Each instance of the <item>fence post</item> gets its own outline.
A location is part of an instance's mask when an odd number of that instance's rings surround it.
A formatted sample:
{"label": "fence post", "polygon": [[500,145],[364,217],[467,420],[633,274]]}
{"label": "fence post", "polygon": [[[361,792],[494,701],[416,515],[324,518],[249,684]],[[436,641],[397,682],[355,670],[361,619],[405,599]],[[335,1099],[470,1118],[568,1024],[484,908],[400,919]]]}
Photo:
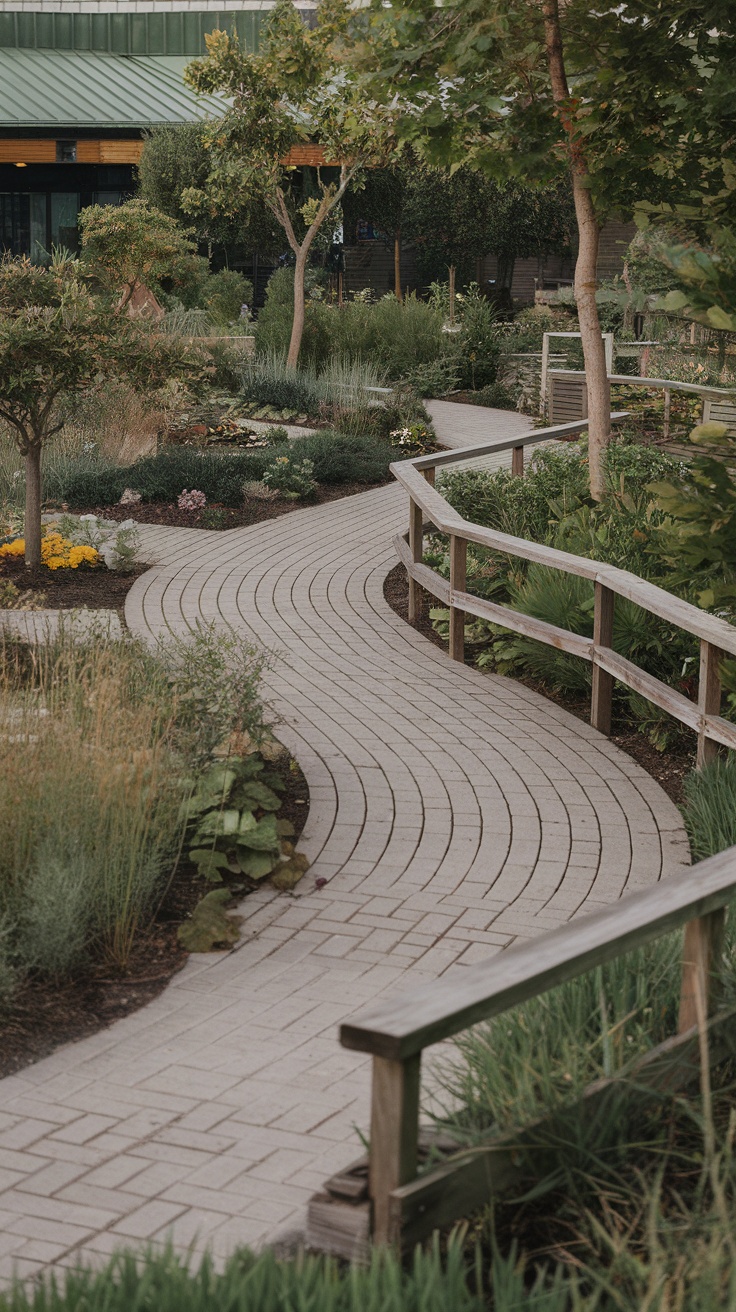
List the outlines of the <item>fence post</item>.
{"label": "fence post", "polygon": [[[719,714],[721,702],[720,664],[722,657],[721,650],[703,639],[700,644],[700,661],[698,703],[702,717]],[[707,736],[705,724],[701,723],[698,736],[697,758],[696,762],[697,768],[701,768],[717,755],[719,745]]]}
{"label": "fence post", "polygon": [[512,462],[511,469],[512,475],[516,476],[523,477],[524,473],[524,446],[520,445],[512,449]]}
{"label": "fence post", "polygon": [[722,952],[725,926],[725,911],[720,909],[690,922],[685,927],[683,945],[682,974],[678,1032],[683,1033],[714,1013],[717,1008],[720,990],[719,969]]}
{"label": "fence post", "polygon": [[[423,519],[422,508],[410,497],[409,528],[409,545],[414,562],[420,562],[423,552],[423,538],[422,525]],[[409,623],[415,623],[420,613],[420,588],[413,578],[409,575],[408,617]]]}
{"label": "fence post", "polygon": [[[467,551],[467,540],[452,534],[450,540],[450,583],[451,591],[466,591]],[[464,642],[465,612],[455,607],[451,601],[450,615],[449,655],[454,660],[464,662]]]}
{"label": "fence post", "polygon": [[430,486],[434,487],[436,479],[436,469],[434,465],[430,467],[427,467],[422,470],[423,476]]}
{"label": "fence post", "polygon": [[[594,651],[593,657],[591,707],[590,719],[593,727],[608,736],[611,732],[613,676],[599,667]],[[603,584],[596,581],[595,585],[594,646],[612,647],[615,596],[614,592]]]}
{"label": "fence post", "polygon": [[[725,911],[719,910],[687,923],[684,930],[681,994],[678,1027],[680,1034],[699,1023],[701,1017],[707,1017],[716,1009],[719,989],[718,969],[722,952],[725,926]],[[721,700],[720,664],[722,651],[702,638],[700,646],[700,662],[698,704],[702,716],[719,713]],[[697,768],[701,768],[716,756],[719,746],[706,735],[705,726],[702,722],[698,735]]]}
{"label": "fence post", "polygon": [[667,439],[670,433],[671,411],[671,388],[664,388],[664,395],[663,430],[663,437]]}
{"label": "fence post", "polygon": [[416,1178],[419,1117],[420,1053],[404,1061],[394,1061],[374,1055],[373,1060],[369,1179],[369,1192],[372,1203],[372,1237],[375,1244],[397,1244],[400,1239],[395,1221],[391,1214],[390,1197],[392,1190]]}

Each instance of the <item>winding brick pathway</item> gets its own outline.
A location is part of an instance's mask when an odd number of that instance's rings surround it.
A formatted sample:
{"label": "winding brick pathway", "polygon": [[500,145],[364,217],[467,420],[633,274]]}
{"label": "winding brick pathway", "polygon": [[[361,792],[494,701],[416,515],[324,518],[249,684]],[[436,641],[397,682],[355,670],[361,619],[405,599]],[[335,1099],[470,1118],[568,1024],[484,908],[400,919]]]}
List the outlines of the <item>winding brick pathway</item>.
{"label": "winding brick pathway", "polygon": [[166,1237],[225,1257],[237,1244],[259,1244],[301,1223],[309,1194],[360,1151],[355,1127],[367,1126],[368,1074],[366,1059],[337,1046],[337,1023],[384,992],[436,978],[662,878],[688,860],[679,814],[649,775],[593,730],[521,685],[458,665],[397,618],[382,598],[383,579],[394,561],[390,540],[407,518],[404,493],[390,486],[249,528],[222,533],[144,528],[145,553],[155,566],[132,587],[126,612],[131,629],[146,635],[185,629],[199,618],[220,622],[282,654],[267,682],[282,738],[298,758],[310,783],[311,811],[301,846],[314,864],[292,897],[262,889],[246,901],[243,941],[233,953],[193,958],[160,997],[139,1012],[0,1083],[0,1276],[32,1274],[46,1264],[70,1265],[123,1244]]}

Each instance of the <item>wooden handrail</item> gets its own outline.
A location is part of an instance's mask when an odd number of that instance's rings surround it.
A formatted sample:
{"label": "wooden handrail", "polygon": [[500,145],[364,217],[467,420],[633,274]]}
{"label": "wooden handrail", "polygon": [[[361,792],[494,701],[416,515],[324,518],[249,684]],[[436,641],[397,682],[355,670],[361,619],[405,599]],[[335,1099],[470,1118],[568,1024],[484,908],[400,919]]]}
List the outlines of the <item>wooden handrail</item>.
{"label": "wooden handrail", "polygon": [[[712,616],[655,584],[616,567],[478,525],[464,519],[418,471],[427,469],[429,460],[442,460],[441,456],[391,463],[390,470],[440,533],[459,535],[469,541],[501,553],[539,564],[600,583],[644,609],[731,654],[736,656],[736,628],[716,616]],[[450,453],[456,460],[468,459],[478,448],[470,447]],[[556,429],[537,430],[543,440],[550,440]],[[545,641],[542,622],[534,621],[540,625],[538,638]],[[502,606],[511,617],[516,613]]]}
{"label": "wooden handrail", "polygon": [[[607,380],[613,385],[629,385],[668,391],[677,390],[704,396],[716,396],[732,398],[736,401],[736,389],[720,387],[710,385],[690,383],[669,379],[659,379],[646,376],[618,375],[610,374]],[[551,369],[548,375],[556,377],[570,377],[585,378],[585,372],[581,370],[567,370]]]}
{"label": "wooden handrail", "polygon": [[[681,1087],[691,1079],[700,1049],[697,1028],[716,1011],[725,907],[736,894],[736,846],[663,883],[462,972],[381,1004],[341,1026],[340,1039],[345,1047],[373,1054],[369,1179],[372,1237],[378,1243],[415,1242],[438,1224],[466,1214],[469,1204],[487,1198],[485,1166],[469,1185],[468,1162],[444,1166],[416,1182],[421,1054],[423,1049],[685,925],[678,1034],[648,1054],[650,1079],[668,1088]],[[512,472],[523,475],[524,446],[571,435],[587,427],[584,420],[532,432],[519,437],[392,464],[391,471],[410,494],[409,539],[394,539],[409,576],[409,616],[418,615],[420,586],[450,605],[450,657],[463,660],[465,614],[480,616],[591,661],[593,668],[591,721],[602,733],[610,733],[613,682],[619,679],[698,732],[698,766],[711,758],[719,742],[736,749],[736,727],[720,717],[720,661],[724,652],[736,655],[736,629],[629,572],[468,522],[434,488],[434,469],[494,451],[513,450]],[[467,590],[466,555],[469,542],[588,579],[595,584],[594,638],[564,630],[473,595]],[[612,647],[615,596],[622,596],[701,639],[699,702],[692,702],[615,652]],[[450,582],[421,561],[425,519],[450,538]],[[733,1015],[715,1016],[712,1033],[720,1037],[708,1060],[717,1058],[733,1029]],[[507,1177],[514,1163],[507,1150]],[[671,1058],[678,1064],[674,1077],[670,1069]]]}
{"label": "wooden handrail", "polygon": [[736,847],[731,848],[645,891],[629,895],[609,907],[497,955],[486,962],[465,968],[460,975],[426,984],[384,1002],[341,1025],[340,1040],[343,1046],[401,1062],[426,1048],[505,1011],[618,956],[641,947],[696,918],[721,910],[736,894]]}

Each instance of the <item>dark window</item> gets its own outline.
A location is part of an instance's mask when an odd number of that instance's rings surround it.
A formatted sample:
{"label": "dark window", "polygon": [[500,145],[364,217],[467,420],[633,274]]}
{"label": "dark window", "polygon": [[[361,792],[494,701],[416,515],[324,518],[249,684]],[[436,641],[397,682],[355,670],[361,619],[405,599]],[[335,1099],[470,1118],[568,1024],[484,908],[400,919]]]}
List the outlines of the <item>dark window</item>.
{"label": "dark window", "polygon": [[56,145],[56,163],[76,163],[77,157],[77,144],[76,140],[57,140]]}

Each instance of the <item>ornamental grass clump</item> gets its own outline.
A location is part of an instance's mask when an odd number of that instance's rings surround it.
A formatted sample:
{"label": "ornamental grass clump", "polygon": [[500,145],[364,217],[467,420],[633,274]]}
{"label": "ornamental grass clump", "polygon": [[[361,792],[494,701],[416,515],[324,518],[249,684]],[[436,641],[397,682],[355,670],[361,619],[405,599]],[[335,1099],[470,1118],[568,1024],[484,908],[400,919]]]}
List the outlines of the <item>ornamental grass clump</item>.
{"label": "ornamental grass clump", "polygon": [[175,860],[182,833],[178,813],[183,794],[182,771],[175,745],[175,699],[145,649],[133,642],[76,644],[62,631],[56,644],[30,656],[7,644],[0,652],[0,734],[8,767],[0,777],[0,922],[11,931],[0,943],[6,977],[24,978],[30,971],[60,981],[97,958],[125,967],[138,929],[148,921]]}

